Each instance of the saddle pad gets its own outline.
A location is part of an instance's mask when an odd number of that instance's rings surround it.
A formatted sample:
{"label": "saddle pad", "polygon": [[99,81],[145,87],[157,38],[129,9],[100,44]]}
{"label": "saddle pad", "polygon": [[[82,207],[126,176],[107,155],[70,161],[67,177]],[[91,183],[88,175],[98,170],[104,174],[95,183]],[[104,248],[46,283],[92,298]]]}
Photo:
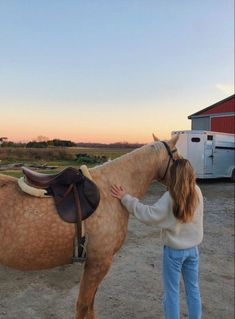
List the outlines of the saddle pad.
{"label": "saddle pad", "polygon": [[47,190],[43,189],[36,188],[31,186],[26,183],[24,177],[20,177],[17,182],[20,189],[25,193],[35,197],[45,198],[52,197],[49,195],[47,195]]}

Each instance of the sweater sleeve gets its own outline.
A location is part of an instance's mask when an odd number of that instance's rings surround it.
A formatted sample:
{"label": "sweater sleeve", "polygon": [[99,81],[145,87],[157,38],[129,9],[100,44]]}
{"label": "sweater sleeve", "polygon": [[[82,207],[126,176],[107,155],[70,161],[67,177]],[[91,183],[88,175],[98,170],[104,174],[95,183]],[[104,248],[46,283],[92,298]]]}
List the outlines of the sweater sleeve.
{"label": "sweater sleeve", "polygon": [[162,228],[167,228],[169,225],[170,220],[169,215],[170,210],[171,212],[171,208],[172,202],[171,204],[169,193],[167,192],[163,194],[163,195],[153,206],[141,204],[138,199],[128,194],[127,194],[123,197],[121,201],[122,203],[128,211],[132,214],[140,221],[145,224],[150,225],[154,225],[154,224],[159,226]]}

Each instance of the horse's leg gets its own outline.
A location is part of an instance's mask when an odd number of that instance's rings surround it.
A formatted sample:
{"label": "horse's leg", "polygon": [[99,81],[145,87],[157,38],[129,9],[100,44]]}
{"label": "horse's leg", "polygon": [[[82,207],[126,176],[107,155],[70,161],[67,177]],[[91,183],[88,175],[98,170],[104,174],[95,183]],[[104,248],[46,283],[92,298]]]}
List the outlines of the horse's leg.
{"label": "horse's leg", "polygon": [[93,298],[90,306],[88,310],[87,317],[89,319],[95,319],[94,305],[96,293],[98,289],[98,287],[97,287],[93,295]]}
{"label": "horse's leg", "polygon": [[94,301],[96,292],[99,285],[108,271],[112,263],[112,258],[111,258],[98,262],[87,262],[85,266],[83,275],[80,284],[79,296],[77,301],[76,310],[76,314],[75,319],[95,319],[94,306]]}

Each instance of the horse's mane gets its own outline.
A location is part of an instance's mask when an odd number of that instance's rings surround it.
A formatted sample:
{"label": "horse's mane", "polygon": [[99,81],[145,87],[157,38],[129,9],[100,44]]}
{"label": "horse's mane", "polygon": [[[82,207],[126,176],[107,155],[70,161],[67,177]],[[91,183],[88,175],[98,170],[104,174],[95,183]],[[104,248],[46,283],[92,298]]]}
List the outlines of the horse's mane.
{"label": "horse's mane", "polygon": [[107,168],[114,165],[122,165],[123,162],[132,161],[134,161],[138,159],[138,155],[139,156],[145,152],[150,146],[154,146],[156,150],[156,151],[160,153],[161,145],[156,145],[162,143],[154,142],[156,143],[152,143],[146,144],[123,155],[112,160],[104,163],[100,165],[94,167],[90,170],[94,170]]}

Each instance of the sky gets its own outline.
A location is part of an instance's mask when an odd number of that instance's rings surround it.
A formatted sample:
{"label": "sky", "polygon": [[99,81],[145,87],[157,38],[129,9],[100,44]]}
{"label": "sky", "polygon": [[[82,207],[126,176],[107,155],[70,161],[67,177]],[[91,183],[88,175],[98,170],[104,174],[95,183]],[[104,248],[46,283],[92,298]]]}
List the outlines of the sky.
{"label": "sky", "polygon": [[73,0],[0,0],[0,136],[6,136],[9,140],[20,141],[34,140],[39,136],[72,140],[76,142],[131,142],[147,143],[151,141],[153,131],[159,138],[168,139],[172,130],[186,130],[191,128],[191,121],[186,117],[234,93],[234,0]]}

